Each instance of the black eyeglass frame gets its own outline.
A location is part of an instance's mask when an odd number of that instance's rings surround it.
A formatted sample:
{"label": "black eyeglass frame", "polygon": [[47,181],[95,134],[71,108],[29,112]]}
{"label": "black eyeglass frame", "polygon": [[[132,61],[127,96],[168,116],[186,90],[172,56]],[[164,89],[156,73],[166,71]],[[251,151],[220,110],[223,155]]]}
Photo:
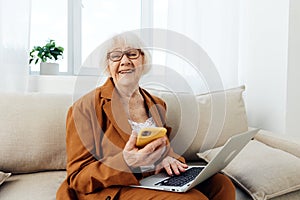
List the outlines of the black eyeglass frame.
{"label": "black eyeglass frame", "polygon": [[[140,49],[130,48],[132,49],[130,49],[123,51],[112,51],[107,53],[107,59],[110,59],[111,61],[116,62],[120,61],[123,57],[125,55],[131,60],[133,60],[139,58],[140,55],[144,55],[144,52]],[[111,57],[111,53],[115,53],[113,52],[120,52],[121,54],[120,58],[118,59],[112,59]],[[137,56],[132,58],[129,54],[130,50],[131,51],[133,50],[137,50],[138,53]]]}

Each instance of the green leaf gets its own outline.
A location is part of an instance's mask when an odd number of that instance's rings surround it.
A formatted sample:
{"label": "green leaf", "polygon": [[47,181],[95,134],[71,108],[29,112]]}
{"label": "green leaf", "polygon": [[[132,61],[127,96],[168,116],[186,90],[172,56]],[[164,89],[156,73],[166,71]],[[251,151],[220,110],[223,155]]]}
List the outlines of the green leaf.
{"label": "green leaf", "polygon": [[59,46],[60,47],[57,47],[58,50],[62,52],[64,51],[64,48]]}
{"label": "green leaf", "polygon": [[47,60],[51,60],[55,61],[59,59],[58,55],[59,57],[60,55],[62,59],[63,58],[63,54],[64,48],[60,46],[56,46],[55,40],[51,39],[50,38],[44,46],[34,46],[32,50],[31,50],[29,54],[30,58],[29,62],[31,63],[32,62],[35,60],[35,64],[39,63],[37,62],[39,61],[43,62],[47,62]]}

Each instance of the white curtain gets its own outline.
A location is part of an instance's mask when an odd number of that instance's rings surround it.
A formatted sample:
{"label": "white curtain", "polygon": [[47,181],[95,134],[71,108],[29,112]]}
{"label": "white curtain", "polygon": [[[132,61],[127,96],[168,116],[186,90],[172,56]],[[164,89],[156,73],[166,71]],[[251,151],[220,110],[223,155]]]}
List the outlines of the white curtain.
{"label": "white curtain", "polygon": [[[167,29],[181,33],[197,43],[208,55],[214,64],[219,74],[224,87],[225,88],[234,87],[238,85],[238,51],[239,39],[238,35],[239,31],[239,0],[188,0],[168,0],[168,10]],[[207,91],[207,87],[205,82],[201,82],[199,77],[197,77],[195,71],[191,70],[188,63],[182,60],[176,58],[172,55],[167,55],[166,64],[173,67],[181,74],[187,77],[192,83],[197,93],[202,93]],[[186,50],[190,50],[190,46],[183,46]],[[202,77],[202,79],[208,79],[211,77]]]}
{"label": "white curtain", "polygon": [[[180,82],[180,75],[185,80],[195,94],[210,92],[238,86],[238,76],[239,18],[239,0],[178,0],[168,0],[168,10],[167,29],[180,33],[187,39],[169,40],[173,42],[168,44],[167,49],[175,44],[180,43],[179,51],[184,54],[185,59],[175,54],[169,53],[166,58],[166,65],[176,70],[179,75],[173,82],[178,88],[183,86],[185,82]],[[219,94],[211,98],[211,121],[209,121],[208,135],[204,138],[202,147],[208,148],[214,146],[216,142],[216,138],[219,138],[223,125],[226,114],[226,99],[225,95]],[[187,116],[197,122],[197,105],[194,111],[190,111],[183,110],[181,116]],[[196,131],[199,128],[197,123],[192,123],[191,128]],[[181,141],[172,140],[173,145],[180,145]],[[186,92],[190,92],[187,87],[181,89]],[[190,104],[194,101],[190,99]],[[187,140],[192,140],[195,138],[191,138]]]}
{"label": "white curtain", "polygon": [[22,92],[26,91],[27,86],[28,74],[28,69],[29,42],[30,20],[30,14],[31,0],[0,0],[0,92]]}

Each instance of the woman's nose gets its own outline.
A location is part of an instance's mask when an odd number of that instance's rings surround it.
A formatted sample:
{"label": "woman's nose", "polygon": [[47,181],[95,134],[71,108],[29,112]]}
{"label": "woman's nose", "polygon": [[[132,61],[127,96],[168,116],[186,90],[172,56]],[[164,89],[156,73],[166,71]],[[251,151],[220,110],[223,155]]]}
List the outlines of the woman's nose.
{"label": "woman's nose", "polygon": [[131,60],[128,58],[126,54],[124,54],[120,62],[120,65],[122,66],[126,65],[124,66],[129,65],[131,64]]}

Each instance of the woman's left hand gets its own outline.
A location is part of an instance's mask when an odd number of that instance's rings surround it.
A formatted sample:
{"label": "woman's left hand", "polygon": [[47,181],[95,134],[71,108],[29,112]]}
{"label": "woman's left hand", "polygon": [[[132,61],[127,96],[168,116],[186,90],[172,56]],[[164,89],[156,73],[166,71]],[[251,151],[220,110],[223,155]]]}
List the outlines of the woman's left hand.
{"label": "woman's left hand", "polygon": [[165,169],[167,173],[171,176],[172,176],[174,172],[176,174],[174,175],[178,175],[182,172],[186,172],[185,171],[188,166],[187,164],[183,163],[176,159],[172,157],[168,156],[167,155],[156,167],[155,174],[159,173],[163,168]]}

